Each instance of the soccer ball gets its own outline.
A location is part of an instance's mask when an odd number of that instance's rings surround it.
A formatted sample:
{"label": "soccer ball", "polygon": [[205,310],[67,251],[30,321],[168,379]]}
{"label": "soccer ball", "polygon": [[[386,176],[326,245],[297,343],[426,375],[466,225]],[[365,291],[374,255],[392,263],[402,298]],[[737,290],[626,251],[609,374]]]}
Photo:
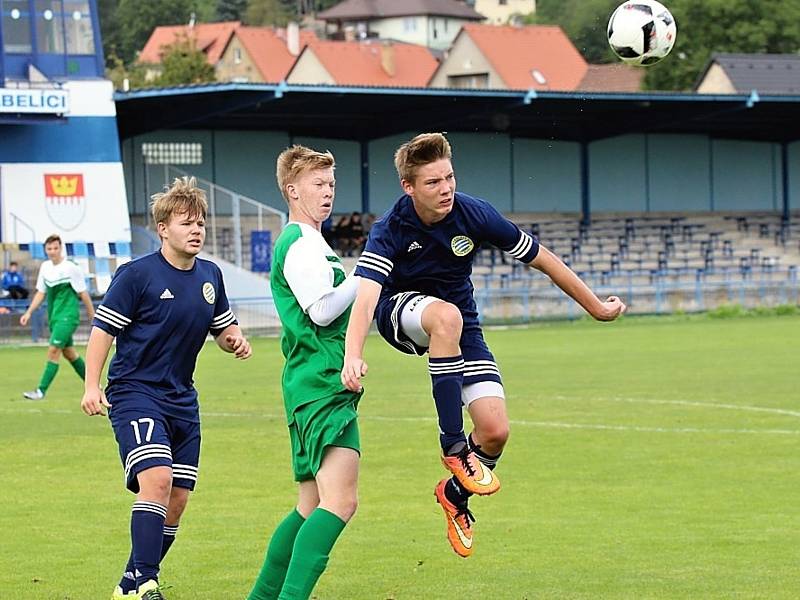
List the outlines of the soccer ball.
{"label": "soccer ball", "polygon": [[623,3],[614,11],[609,20],[607,32],[609,44],[616,55],[626,63],[639,66],[653,65],[669,54],[675,42],[677,31],[675,20],[667,8],[656,0],[631,0]]}

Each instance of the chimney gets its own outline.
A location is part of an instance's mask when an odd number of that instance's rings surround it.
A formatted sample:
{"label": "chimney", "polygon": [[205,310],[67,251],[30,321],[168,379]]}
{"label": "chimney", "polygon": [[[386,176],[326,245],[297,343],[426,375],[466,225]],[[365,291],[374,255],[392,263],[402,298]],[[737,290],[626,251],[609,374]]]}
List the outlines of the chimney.
{"label": "chimney", "polygon": [[287,49],[292,56],[298,56],[300,52],[300,35],[298,22],[288,22],[286,30],[286,37]]}
{"label": "chimney", "polygon": [[383,69],[390,77],[394,77],[396,74],[395,51],[392,42],[386,41],[381,44],[381,65]]}

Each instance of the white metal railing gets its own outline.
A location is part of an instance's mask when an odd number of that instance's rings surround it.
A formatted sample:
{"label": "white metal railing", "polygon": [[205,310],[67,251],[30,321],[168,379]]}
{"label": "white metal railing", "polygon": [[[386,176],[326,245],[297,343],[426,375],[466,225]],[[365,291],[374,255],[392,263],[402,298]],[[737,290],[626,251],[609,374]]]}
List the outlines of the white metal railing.
{"label": "white metal railing", "polygon": [[19,243],[18,226],[21,225],[30,232],[30,238],[28,243],[32,243],[36,241],[36,234],[34,229],[25,221],[12,212],[9,212],[12,223],[12,227],[13,243]]}
{"label": "white metal railing", "polygon": [[164,165],[164,183],[169,186],[176,177],[195,176],[198,186],[206,191],[209,203],[207,251],[216,256],[233,263],[240,268],[249,268],[243,257],[250,251],[248,240],[251,231],[270,230],[274,241],[287,222],[286,213],[219,185],[194,175],[172,165]]}

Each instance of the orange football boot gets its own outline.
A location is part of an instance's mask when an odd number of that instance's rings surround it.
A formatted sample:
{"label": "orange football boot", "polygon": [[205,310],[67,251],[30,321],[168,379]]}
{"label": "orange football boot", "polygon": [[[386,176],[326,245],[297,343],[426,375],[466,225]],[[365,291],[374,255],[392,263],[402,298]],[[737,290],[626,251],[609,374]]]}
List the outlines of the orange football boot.
{"label": "orange football boot", "polygon": [[445,487],[449,479],[443,479],[437,485],[434,492],[437,501],[444,511],[447,523],[447,534],[448,540],[454,551],[460,556],[466,558],[472,554],[473,536],[471,523],[475,521],[465,502],[462,507],[458,507],[448,500],[445,494]]}
{"label": "orange football boot", "polygon": [[480,462],[477,456],[467,445],[457,455],[442,456],[442,463],[457,479],[461,486],[471,493],[479,495],[490,495],[500,490],[500,483],[494,472]]}

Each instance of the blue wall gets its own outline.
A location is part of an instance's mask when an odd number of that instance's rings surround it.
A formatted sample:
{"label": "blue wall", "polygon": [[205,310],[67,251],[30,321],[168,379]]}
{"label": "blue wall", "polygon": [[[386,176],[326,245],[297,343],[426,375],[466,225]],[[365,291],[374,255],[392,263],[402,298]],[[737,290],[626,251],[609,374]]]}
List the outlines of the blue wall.
{"label": "blue wall", "polygon": [[[761,210],[781,210],[783,200],[781,146],[773,143],[715,139],[697,135],[652,135],[636,134],[596,141],[588,145],[590,207],[593,212],[691,212]],[[301,143],[321,150],[330,149],[337,158],[337,186],[336,213],[362,209],[361,148],[360,142],[304,137],[290,137],[284,132],[194,131],[163,131],[126,140],[122,146],[129,203],[134,213],[142,214],[145,206],[141,143],[163,141],[203,143],[203,164],[183,167],[188,171],[284,211],[286,206],[277,189],[274,176],[275,160],[279,152],[292,143]],[[504,212],[581,212],[581,145],[575,142],[514,138],[505,135],[453,133],[448,136],[452,144],[458,189],[490,201]],[[371,141],[367,144],[369,203],[370,212],[381,215],[402,193],[392,160],[395,149],[414,136],[414,131]],[[792,206],[800,209],[800,142],[789,145],[790,195]],[[151,166],[149,195],[163,187],[163,166]]]}
{"label": "blue wall", "polygon": [[589,165],[591,210],[597,212],[622,212],[631,211],[642,212],[647,211],[646,140],[645,135],[630,135],[595,142],[589,145]]}
{"label": "blue wall", "polygon": [[723,140],[714,140],[712,144],[713,162],[712,172],[713,178],[713,202],[711,209],[721,211],[760,210],[779,210],[781,206],[779,191],[781,183],[780,153],[777,145],[769,143]]}
{"label": "blue wall", "polygon": [[658,212],[691,211],[710,211],[711,183],[710,171],[711,155],[710,141],[706,136],[648,135],[647,140],[649,210]]}
{"label": "blue wall", "polygon": [[513,173],[512,182],[513,212],[581,212],[580,143],[516,138],[512,141],[513,159]]}

